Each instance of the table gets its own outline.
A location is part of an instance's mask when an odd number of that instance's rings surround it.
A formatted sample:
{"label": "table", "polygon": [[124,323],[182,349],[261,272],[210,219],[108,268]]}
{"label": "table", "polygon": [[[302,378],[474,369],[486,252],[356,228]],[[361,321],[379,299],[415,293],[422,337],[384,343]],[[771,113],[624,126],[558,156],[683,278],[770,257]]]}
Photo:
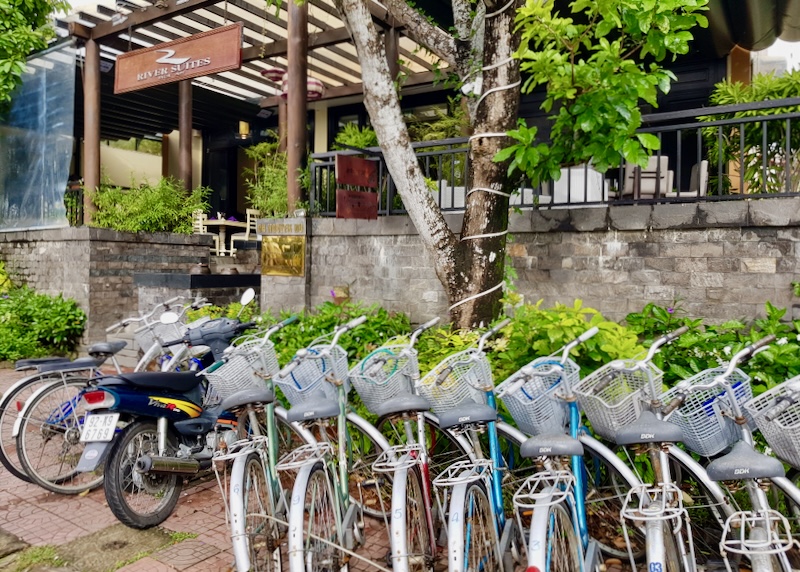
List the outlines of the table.
{"label": "table", "polygon": [[220,254],[230,253],[231,251],[226,242],[226,234],[228,228],[235,229],[247,229],[247,222],[218,219],[207,219],[204,224],[210,230],[215,227],[219,235]]}

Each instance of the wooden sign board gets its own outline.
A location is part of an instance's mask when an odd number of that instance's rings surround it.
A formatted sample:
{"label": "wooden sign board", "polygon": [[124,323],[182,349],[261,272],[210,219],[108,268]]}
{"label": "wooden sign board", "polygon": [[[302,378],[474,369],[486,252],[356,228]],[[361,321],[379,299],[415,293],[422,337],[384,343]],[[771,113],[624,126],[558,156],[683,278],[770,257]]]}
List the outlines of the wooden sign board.
{"label": "wooden sign board", "polygon": [[374,192],[362,191],[353,191],[342,189],[337,189],[336,194],[336,218],[344,218],[377,219],[378,205],[378,194]]}
{"label": "wooden sign board", "polygon": [[242,34],[243,26],[242,21],[233,24],[154,46],[122,54],[117,57],[116,65],[114,94],[117,94],[235,69],[241,67]]}
{"label": "wooden sign board", "polygon": [[378,177],[377,162],[353,156],[337,154],[335,158],[335,166],[336,180],[337,184],[355,186],[374,188],[378,188]]}

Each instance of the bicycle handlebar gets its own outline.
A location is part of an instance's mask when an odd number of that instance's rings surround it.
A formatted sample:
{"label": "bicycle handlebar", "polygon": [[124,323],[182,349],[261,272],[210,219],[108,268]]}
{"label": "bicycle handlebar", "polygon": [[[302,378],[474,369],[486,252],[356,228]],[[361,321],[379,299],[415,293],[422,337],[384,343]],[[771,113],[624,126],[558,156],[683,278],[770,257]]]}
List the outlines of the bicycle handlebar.
{"label": "bicycle handlebar", "polygon": [[[763,338],[745,347],[734,355],[724,372],[714,378],[712,382],[705,384],[688,385],[684,382],[680,382],[676,387],[678,394],[663,410],[663,414],[667,415],[682,405],[688,395],[693,392],[713,389],[719,387],[730,387],[728,380],[739,364],[751,358],[775,340],[776,336],[771,333]],[[774,413],[775,416],[786,410],[791,403]],[[776,405],[775,411],[779,406]]]}
{"label": "bicycle handlebar", "polygon": [[502,398],[507,394],[514,393],[528,381],[536,377],[545,377],[557,373],[563,372],[564,368],[562,364],[553,364],[549,369],[537,370],[530,366],[525,366],[519,370],[520,378],[506,388],[499,389],[496,393],[498,398]]}

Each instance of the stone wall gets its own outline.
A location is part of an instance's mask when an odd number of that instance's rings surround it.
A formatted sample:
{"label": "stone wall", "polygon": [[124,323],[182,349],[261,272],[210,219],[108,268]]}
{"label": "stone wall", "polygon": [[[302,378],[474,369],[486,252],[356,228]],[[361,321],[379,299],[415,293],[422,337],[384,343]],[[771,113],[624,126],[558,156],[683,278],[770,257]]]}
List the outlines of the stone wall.
{"label": "stone wall", "polygon": [[40,292],[55,295],[62,293],[66,297],[75,299],[88,316],[88,326],[83,340],[87,343],[105,338],[105,327],[138,312],[137,295],[132,276],[137,272],[187,272],[195,263],[208,262],[211,237],[205,237],[163,233],[145,234],[121,233],[105,229],[81,227],[34,231],[0,232],[0,260],[6,261],[6,268],[15,282],[25,284]]}
{"label": "stone wall", "polygon": [[[689,314],[719,321],[734,318],[752,319],[763,315],[766,300],[785,308],[793,305],[791,282],[800,278],[800,198],[778,198],[769,200],[618,206],[596,208],[527,210],[511,216],[508,255],[518,274],[517,289],[530,303],[542,299],[547,307],[557,302],[571,304],[577,298],[617,321],[651,301],[668,307],[678,302]],[[433,270],[431,261],[408,217],[383,217],[375,221],[357,220],[313,219],[309,251],[311,274],[304,280],[262,276],[262,303],[269,296],[269,307],[313,305],[332,299],[331,289],[347,284],[352,299],[410,313],[413,321],[421,322],[433,316],[447,316],[447,298]],[[448,221],[457,233],[460,216],[450,216]]]}

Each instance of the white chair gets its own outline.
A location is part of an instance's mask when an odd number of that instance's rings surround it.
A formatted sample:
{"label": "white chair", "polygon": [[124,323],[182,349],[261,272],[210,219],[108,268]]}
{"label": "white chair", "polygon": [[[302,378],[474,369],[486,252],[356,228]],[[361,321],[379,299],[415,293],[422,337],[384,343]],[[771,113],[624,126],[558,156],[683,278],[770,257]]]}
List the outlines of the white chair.
{"label": "white chair", "polygon": [[206,214],[199,210],[192,211],[192,224],[193,234],[211,236],[213,240],[214,244],[212,251],[213,254],[217,256],[225,256],[225,251],[220,248],[219,234],[213,232],[209,232],[205,224],[207,218]]}
{"label": "white chair", "polygon": [[[669,158],[665,156],[651,156],[648,161],[647,167],[643,169],[635,164],[626,161],[625,176],[622,195],[645,199],[655,197],[657,190],[659,196],[663,197],[673,190],[674,172],[668,169]],[[641,170],[640,175],[636,173]]]}
{"label": "white chair", "polygon": [[235,243],[237,242],[257,241],[258,239],[256,229],[256,222],[260,215],[259,211],[255,209],[246,209],[246,222],[247,226],[244,232],[235,233],[231,235],[231,256],[236,252]]}
{"label": "white chair", "polygon": [[676,197],[706,196],[708,183],[708,167],[709,163],[706,159],[694,164],[691,170],[689,190],[680,192],[680,193],[673,191],[667,193],[664,195],[671,198]]}

